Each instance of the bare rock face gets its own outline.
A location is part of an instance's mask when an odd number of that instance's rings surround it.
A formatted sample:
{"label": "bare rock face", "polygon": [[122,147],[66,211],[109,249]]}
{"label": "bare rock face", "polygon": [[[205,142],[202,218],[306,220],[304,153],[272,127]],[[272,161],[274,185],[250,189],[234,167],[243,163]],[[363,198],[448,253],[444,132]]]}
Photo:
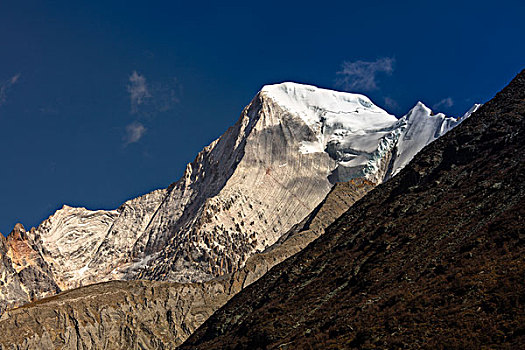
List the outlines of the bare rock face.
{"label": "bare rock face", "polygon": [[0,236],[0,314],[7,308],[55,294],[61,291],[53,278],[48,265],[39,253],[35,248],[35,244],[30,238],[29,234],[21,224],[17,224],[13,230],[6,238]]}
{"label": "bare rock face", "polygon": [[179,345],[201,324],[232,297],[258,279],[275,265],[298,252],[323,233],[324,229],[355,202],[375,186],[365,179],[355,179],[350,182],[336,184],[329,194],[313,212],[300,223],[296,225],[277,242],[263,252],[250,256],[244,267],[233,273],[200,283],[179,283],[136,281],[115,281],[97,284],[69,291],[5,312],[0,319],[0,349],[56,349],[100,348],[113,349],[146,348],[151,349],[170,349]]}
{"label": "bare rock face", "polygon": [[[232,273],[243,267],[250,256],[272,245],[313,210],[328,194],[334,183],[362,178],[379,183],[398,171],[418,150],[457,123],[456,119],[430,113],[419,114],[424,123],[411,117],[399,120],[373,104],[366,96],[338,92],[292,83],[265,86],[244,110],[235,125],[204,149],[186,169],[181,179],[167,188],[158,190],[128,201],[114,211],[92,210],[64,206],[35,229],[25,233],[19,244],[6,245],[2,255],[5,277],[1,277],[5,291],[0,294],[1,305],[19,305],[42,296],[101,281],[142,279],[181,282],[201,282]],[[424,126],[409,134],[420,123]],[[417,135],[433,135],[423,139]]]}
{"label": "bare rock face", "polygon": [[0,238],[0,291],[2,298],[0,302],[0,313],[9,307],[15,306],[18,304],[29,301],[28,293],[22,289],[20,279],[15,270],[11,261],[7,255],[8,247],[6,243],[6,240],[3,235]]}

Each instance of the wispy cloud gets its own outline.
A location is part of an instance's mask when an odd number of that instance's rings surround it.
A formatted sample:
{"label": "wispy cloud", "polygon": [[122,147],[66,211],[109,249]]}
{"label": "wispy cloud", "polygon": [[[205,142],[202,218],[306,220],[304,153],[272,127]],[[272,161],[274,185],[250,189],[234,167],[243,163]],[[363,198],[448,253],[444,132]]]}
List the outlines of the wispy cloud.
{"label": "wispy cloud", "polygon": [[448,98],[445,98],[440,101],[432,106],[433,109],[436,110],[442,108],[449,108],[453,106],[454,104],[454,102],[452,98],[450,97],[446,97]]}
{"label": "wispy cloud", "polygon": [[336,81],[337,85],[342,87],[346,90],[361,90],[365,91],[376,90],[378,89],[377,78],[378,73],[392,74],[395,61],[394,58],[385,57],[383,58],[379,58],[374,61],[344,61],[341,66],[341,70],[336,73],[338,77]]}
{"label": "wispy cloud", "polygon": [[14,84],[18,81],[20,77],[20,72],[9,79],[0,83],[0,106],[1,106],[6,103],[7,97],[7,93]]}
{"label": "wispy cloud", "polygon": [[126,126],[126,134],[124,137],[124,146],[126,146],[132,143],[135,143],[139,141],[147,130],[145,126],[142,123],[135,121]]}
{"label": "wispy cloud", "polygon": [[151,90],[153,96],[151,102],[151,109],[155,112],[165,112],[171,110],[179,101],[178,97],[180,90],[180,86],[177,82],[175,78],[174,78],[164,82],[156,82],[152,84]]}
{"label": "wispy cloud", "polygon": [[143,136],[147,130],[146,123],[151,123],[154,118],[157,114],[169,111],[179,102],[180,87],[175,78],[168,79],[161,82],[157,81],[151,81],[135,70],[128,76],[127,92],[128,90],[130,101],[130,114],[134,115],[135,121],[125,126],[124,147],[132,143],[138,142]]}
{"label": "wispy cloud", "polygon": [[20,76],[20,73],[17,74],[10,79],[9,81],[11,84],[15,84],[18,80]]}
{"label": "wispy cloud", "polygon": [[175,104],[179,102],[178,94],[180,87],[175,78],[162,82],[149,82],[144,75],[139,74],[137,71],[133,71],[128,80],[127,89],[130,95],[131,113],[150,117],[158,113],[167,111],[173,108]]}
{"label": "wispy cloud", "polygon": [[131,113],[137,113],[139,106],[145,103],[148,98],[151,98],[151,95],[148,89],[148,86],[146,82],[146,78],[135,71],[133,71],[129,78],[129,83],[127,89],[130,95],[131,109]]}
{"label": "wispy cloud", "polygon": [[399,109],[399,104],[392,98],[387,96],[387,97],[384,98],[384,102],[386,107],[390,109],[395,110]]}

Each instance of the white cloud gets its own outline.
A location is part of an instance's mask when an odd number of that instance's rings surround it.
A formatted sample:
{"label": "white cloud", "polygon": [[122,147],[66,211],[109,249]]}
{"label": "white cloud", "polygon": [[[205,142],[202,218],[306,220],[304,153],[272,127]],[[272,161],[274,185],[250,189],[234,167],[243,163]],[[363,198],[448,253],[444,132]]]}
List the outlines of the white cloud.
{"label": "white cloud", "polygon": [[435,110],[441,108],[449,108],[453,106],[454,104],[454,102],[452,98],[451,97],[447,97],[438,102],[439,103],[434,104],[432,108]]}
{"label": "white cloud", "polygon": [[382,58],[379,58],[375,61],[363,61],[359,60],[354,62],[348,61],[344,61],[341,67],[341,70],[336,73],[339,77],[336,81],[337,85],[341,86],[346,90],[374,90],[378,89],[377,80],[377,74],[383,72],[389,74],[393,73],[394,58],[386,57]]}
{"label": "white cloud", "polygon": [[8,90],[17,82],[20,77],[20,74],[15,75],[9,79],[3,82],[0,82],[0,106],[4,104],[6,102]]}
{"label": "white cloud", "polygon": [[139,122],[135,121],[126,126],[126,134],[124,138],[124,144],[125,146],[132,143],[138,142],[142,137],[146,131],[147,130],[144,125]]}
{"label": "white cloud", "polygon": [[152,98],[150,93],[146,82],[146,78],[135,71],[133,71],[129,78],[129,83],[127,89],[130,94],[131,105],[131,109],[132,113],[138,113],[138,107],[146,102],[147,99]]}

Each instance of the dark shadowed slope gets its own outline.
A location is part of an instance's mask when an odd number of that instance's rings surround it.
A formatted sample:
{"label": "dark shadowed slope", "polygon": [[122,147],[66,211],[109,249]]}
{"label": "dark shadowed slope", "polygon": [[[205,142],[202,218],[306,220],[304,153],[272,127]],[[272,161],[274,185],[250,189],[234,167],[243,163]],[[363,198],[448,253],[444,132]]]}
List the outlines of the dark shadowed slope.
{"label": "dark shadowed slope", "polygon": [[397,177],[373,190],[330,227],[327,232],[303,251],[274,268],[261,279],[236,296],[198,329],[182,347],[186,349],[267,348],[290,349],[309,348],[521,348],[525,343],[525,224],[525,174],[524,163],[525,71],[522,71],[508,86],[464,123],[424,149]]}

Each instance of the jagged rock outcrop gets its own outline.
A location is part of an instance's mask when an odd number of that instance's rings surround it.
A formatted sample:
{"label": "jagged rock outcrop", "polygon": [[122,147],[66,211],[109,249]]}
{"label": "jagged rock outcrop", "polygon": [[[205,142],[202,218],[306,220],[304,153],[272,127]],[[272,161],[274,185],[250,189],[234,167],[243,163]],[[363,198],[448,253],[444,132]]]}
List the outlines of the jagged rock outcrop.
{"label": "jagged rock outcrop", "polygon": [[[64,206],[35,229],[29,231],[26,238],[31,248],[28,252],[38,264],[21,265],[6,259],[4,285],[13,284],[5,294],[0,294],[1,305],[15,306],[37,298],[64,290],[102,281],[143,279],[164,281],[199,282],[235,272],[244,265],[249,257],[273,244],[314,209],[325,197],[335,183],[363,177],[377,184],[393,174],[422,147],[457,124],[457,119],[432,114],[424,106],[421,113],[413,112],[399,120],[376,106],[366,96],[332,91],[293,83],[284,83],[264,87],[244,110],[236,124],[202,151],[186,169],[181,179],[167,188],[158,190],[128,201],[115,210],[93,210]],[[24,278],[28,283],[18,280],[23,273],[38,277]],[[45,281],[32,291],[37,280]]]}
{"label": "jagged rock outcrop", "polygon": [[375,184],[363,179],[356,179],[346,183],[338,183],[318,207],[300,223],[296,225],[276,243],[265,251],[249,258],[244,267],[231,274],[202,283],[179,283],[136,281],[113,281],[80,288],[29,304],[17,309],[7,311],[0,319],[0,349],[56,349],[100,348],[111,349],[145,348],[150,349],[170,349],[180,344],[215,311],[232,297],[265,274],[270,268],[301,250],[323,233],[324,229],[355,202],[373,188]]}
{"label": "jagged rock outcrop", "polygon": [[521,348],[525,342],[525,265],[523,259],[525,252],[525,152],[525,69],[502,91],[458,127],[425,148],[396,176],[373,190],[328,228],[325,234],[299,253],[275,267],[259,280],[238,294],[204,323],[180,349],[256,349],[423,348],[503,348]]}
{"label": "jagged rock outcrop", "polygon": [[55,294],[61,291],[61,290],[54,280],[47,264],[35,249],[35,244],[21,224],[17,224],[7,238],[0,234],[0,314],[7,308],[15,306],[51,295]]}

